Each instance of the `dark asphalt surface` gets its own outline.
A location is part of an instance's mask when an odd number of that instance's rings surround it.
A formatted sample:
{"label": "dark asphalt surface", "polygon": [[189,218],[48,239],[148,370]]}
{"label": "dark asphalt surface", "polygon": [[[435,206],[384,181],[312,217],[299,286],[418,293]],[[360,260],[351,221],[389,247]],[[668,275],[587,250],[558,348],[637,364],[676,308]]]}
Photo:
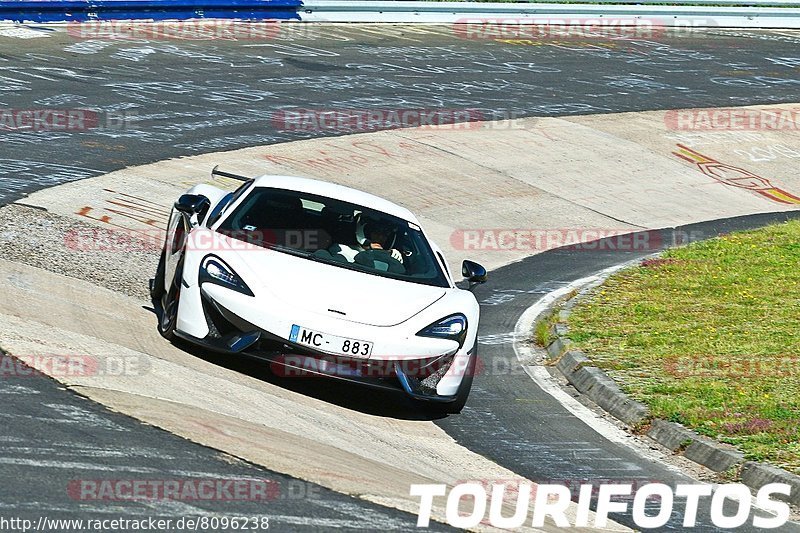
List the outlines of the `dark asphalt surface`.
{"label": "dark asphalt surface", "polygon": [[[99,111],[98,125],[83,131],[23,131],[0,125],[0,205],[36,189],[172,157],[266,144],[335,133],[286,131],[275,118],[283,110],[302,108],[322,110],[415,109],[478,109],[487,119],[524,115],[545,116],[796,101],[799,81],[794,60],[800,36],[717,31],[651,41],[583,42],[513,44],[460,39],[448,28],[374,28],[305,26],[272,40],[216,41],[83,39],[46,29],[47,37],[26,40],[0,36],[0,110],[93,108]],[[178,516],[194,512],[180,505],[73,501],[65,488],[75,478],[128,477],[254,476],[293,481],[251,466],[226,462],[219,454],[117,415],[63,390],[46,378],[20,378],[20,382],[0,379],[0,392],[4,397],[2,440],[0,502],[3,516],[106,516],[110,514]],[[603,440],[520,374],[480,375],[465,413],[436,421],[462,444],[533,480],[612,479],[658,479],[672,484],[676,477],[657,464],[645,464],[631,451]],[[506,339],[521,312],[547,291],[630,257],[621,254],[554,251],[493,272],[490,283],[476,290],[483,307],[482,337],[498,339],[481,347],[484,359],[514,358]],[[192,505],[206,510],[290,517],[313,516],[312,522],[274,520],[283,529],[326,528],[336,520],[349,527],[409,527],[411,517],[323,491],[319,500],[284,498],[262,506],[250,502]],[[420,417],[398,400],[397,408],[381,408],[374,394],[333,385],[323,392],[309,386],[304,392],[357,409],[373,410],[387,416]],[[228,364],[257,376],[264,370],[249,361]],[[303,390],[304,384],[284,384]]]}
{"label": "dark asphalt surface", "polygon": [[[45,531],[100,531],[99,527],[89,527],[89,520],[114,520],[172,519],[172,526],[165,531],[181,531],[178,520],[191,517],[214,517],[240,520],[236,527],[200,527],[199,531],[326,531],[333,528],[354,531],[375,530],[405,531],[416,527],[416,516],[376,505],[246,463],[109,410],[64,388],[52,379],[39,375],[9,374],[12,365],[3,355],[3,373],[0,377],[0,479],[0,531],[14,531],[1,520],[48,520]],[[145,482],[159,486],[180,481],[180,491],[186,498],[163,498],[163,492],[145,492],[142,499],[125,499],[131,492],[125,482]],[[225,492],[224,485],[207,500],[209,483],[241,482],[251,480],[261,485],[247,485],[237,496],[231,483]],[[53,520],[84,520],[83,527],[58,525]],[[131,531],[135,528],[106,527],[105,531]],[[448,530],[446,526],[431,523],[434,530]],[[192,487],[197,491],[200,499],[191,499]],[[263,517],[268,518],[269,527],[264,527]]]}

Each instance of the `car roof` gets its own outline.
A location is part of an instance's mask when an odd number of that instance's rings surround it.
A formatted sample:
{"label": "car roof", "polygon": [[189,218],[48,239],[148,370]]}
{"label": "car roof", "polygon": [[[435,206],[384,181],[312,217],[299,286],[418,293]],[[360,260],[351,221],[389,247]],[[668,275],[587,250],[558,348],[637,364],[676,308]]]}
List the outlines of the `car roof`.
{"label": "car roof", "polygon": [[419,225],[417,218],[407,209],[381,197],[352,188],[330,182],[308,178],[278,175],[264,175],[254,179],[254,187],[267,187],[304,192],[348,202],[373,209]]}

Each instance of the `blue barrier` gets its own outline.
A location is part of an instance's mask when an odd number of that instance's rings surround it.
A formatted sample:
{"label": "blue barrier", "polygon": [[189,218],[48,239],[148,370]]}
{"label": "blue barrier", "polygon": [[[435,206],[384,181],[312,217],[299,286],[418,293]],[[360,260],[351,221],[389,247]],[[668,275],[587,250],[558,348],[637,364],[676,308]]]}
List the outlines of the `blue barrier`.
{"label": "blue barrier", "polygon": [[302,0],[20,0],[14,1],[0,0],[0,20],[7,20],[19,22],[44,22],[141,19],[152,19],[233,18],[249,20],[282,19],[301,19],[297,10],[303,6]]}

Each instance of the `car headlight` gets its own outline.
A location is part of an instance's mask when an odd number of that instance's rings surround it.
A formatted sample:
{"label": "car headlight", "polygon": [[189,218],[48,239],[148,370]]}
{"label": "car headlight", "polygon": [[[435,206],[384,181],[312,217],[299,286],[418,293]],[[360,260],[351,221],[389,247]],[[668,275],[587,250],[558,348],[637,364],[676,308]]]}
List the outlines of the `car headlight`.
{"label": "car headlight", "polygon": [[207,256],[201,264],[199,279],[200,283],[206,282],[216,284],[250,296],[254,296],[253,292],[239,276],[226,264],[220,259],[214,256]]}
{"label": "car headlight", "polygon": [[467,332],[467,318],[462,314],[455,314],[442,319],[428,326],[416,334],[419,336],[448,339],[456,341],[459,345],[459,349],[463,346]]}

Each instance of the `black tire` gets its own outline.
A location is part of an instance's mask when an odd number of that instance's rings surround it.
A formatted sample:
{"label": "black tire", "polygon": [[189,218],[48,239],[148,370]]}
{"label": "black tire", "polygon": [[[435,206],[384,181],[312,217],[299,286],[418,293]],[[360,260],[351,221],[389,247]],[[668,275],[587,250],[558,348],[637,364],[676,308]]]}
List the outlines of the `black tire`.
{"label": "black tire", "polygon": [[154,279],[150,283],[150,295],[152,301],[157,302],[162,298],[165,292],[164,282],[165,268],[165,251],[162,251],[158,264]]}
{"label": "black tire", "polygon": [[170,341],[174,341],[176,337],[174,332],[176,327],[177,319],[178,305],[180,300],[182,273],[182,262],[178,267],[172,283],[169,290],[164,290],[160,299],[161,303],[161,310],[158,327],[159,333],[166,339]]}
{"label": "black tire", "polygon": [[444,403],[433,403],[429,405],[429,410],[437,414],[459,414],[465,406],[471,391],[476,365],[477,354],[473,353],[467,365],[464,377],[457,392],[455,400]]}
{"label": "black tire", "polygon": [[447,412],[451,414],[459,414],[465,406],[471,391],[476,365],[477,354],[473,353],[467,366],[466,374],[463,379],[459,387],[457,395],[455,400],[447,405]]}

